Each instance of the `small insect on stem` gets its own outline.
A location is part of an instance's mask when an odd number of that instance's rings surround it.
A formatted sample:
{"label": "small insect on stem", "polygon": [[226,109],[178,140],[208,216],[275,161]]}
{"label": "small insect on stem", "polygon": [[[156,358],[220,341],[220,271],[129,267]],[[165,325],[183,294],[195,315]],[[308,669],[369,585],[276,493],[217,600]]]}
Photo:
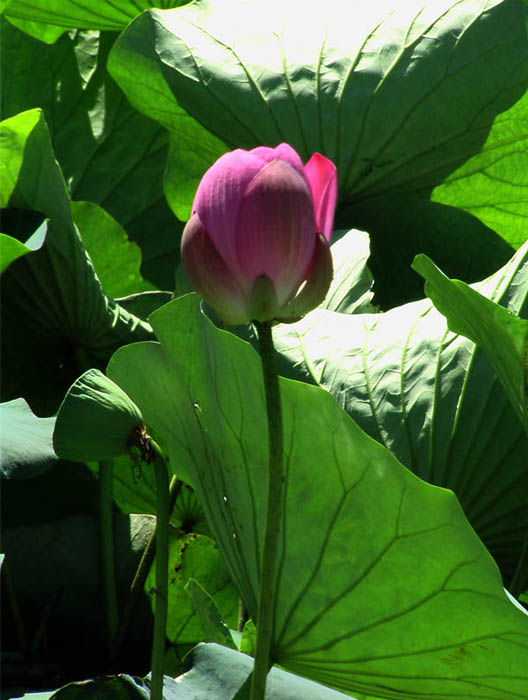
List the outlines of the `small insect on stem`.
{"label": "small insect on stem", "polygon": [[154,452],[152,446],[151,439],[144,425],[140,425],[135,427],[128,438],[127,443],[131,460],[132,473],[134,484],[136,484],[136,479],[141,478],[141,460],[147,464],[151,464],[154,458]]}

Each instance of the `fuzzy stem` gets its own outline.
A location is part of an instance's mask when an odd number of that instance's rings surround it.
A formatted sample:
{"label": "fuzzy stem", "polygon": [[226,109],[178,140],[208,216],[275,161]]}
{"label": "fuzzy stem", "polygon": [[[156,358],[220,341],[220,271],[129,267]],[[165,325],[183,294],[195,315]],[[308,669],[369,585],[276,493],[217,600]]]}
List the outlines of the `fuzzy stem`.
{"label": "fuzzy stem", "polygon": [[250,700],[264,700],[267,675],[273,663],[273,653],[272,649],[276,595],[276,581],[279,539],[282,524],[285,481],[283,461],[283,431],[279,384],[275,362],[275,353],[270,322],[255,322],[259,340],[266,400],[269,447],[268,489],[264,541],[260,570],[260,584],[257,619],[256,653],[252,678]]}
{"label": "fuzzy stem", "polygon": [[163,669],[165,653],[167,613],[168,603],[168,563],[169,541],[169,516],[170,512],[169,497],[169,483],[167,466],[161,451],[156,442],[152,440],[151,445],[157,484],[157,510],[156,533],[156,577],[154,626],[151,665],[151,700],[162,700],[163,692]]}
{"label": "fuzzy stem", "polygon": [[99,526],[100,548],[101,567],[105,605],[107,638],[107,647],[109,651],[112,649],[118,629],[118,614],[117,593],[115,573],[113,516],[113,460],[99,462]]}

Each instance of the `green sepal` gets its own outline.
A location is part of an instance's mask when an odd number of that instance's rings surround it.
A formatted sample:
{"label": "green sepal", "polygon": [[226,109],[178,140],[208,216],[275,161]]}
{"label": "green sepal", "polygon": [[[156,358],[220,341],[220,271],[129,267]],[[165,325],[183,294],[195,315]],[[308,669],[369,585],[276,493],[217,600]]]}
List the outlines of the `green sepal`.
{"label": "green sepal", "polygon": [[248,314],[252,320],[260,322],[265,322],[273,319],[275,316],[279,307],[278,301],[273,283],[267,275],[263,274],[256,278],[251,291],[248,306]]}

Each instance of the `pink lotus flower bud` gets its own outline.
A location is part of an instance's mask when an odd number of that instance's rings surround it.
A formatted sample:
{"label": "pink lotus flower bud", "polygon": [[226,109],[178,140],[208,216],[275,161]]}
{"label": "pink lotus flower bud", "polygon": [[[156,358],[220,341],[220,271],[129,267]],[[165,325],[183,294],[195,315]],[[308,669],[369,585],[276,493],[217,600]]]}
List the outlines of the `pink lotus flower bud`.
{"label": "pink lotus flower bud", "polygon": [[206,301],[217,310],[226,323],[236,325],[253,321],[294,321],[323,301],[332,278],[332,261],[328,244],[331,236],[337,193],[337,173],[334,163],[316,152],[304,167],[296,151],[284,143],[275,148],[259,147],[248,151],[239,149],[225,154],[218,159],[202,178],[194,200],[191,217],[184,229],[181,247],[182,264],[192,284]]}

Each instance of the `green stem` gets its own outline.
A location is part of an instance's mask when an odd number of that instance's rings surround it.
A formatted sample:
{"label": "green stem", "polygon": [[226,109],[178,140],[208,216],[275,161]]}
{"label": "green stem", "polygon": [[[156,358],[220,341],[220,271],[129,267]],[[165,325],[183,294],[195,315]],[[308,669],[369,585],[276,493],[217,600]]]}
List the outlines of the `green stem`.
{"label": "green stem", "polygon": [[113,518],[113,460],[99,462],[99,525],[100,551],[106,621],[108,650],[112,649],[117,632],[118,624],[118,615],[117,594],[115,574]]}
{"label": "green stem", "polygon": [[170,513],[168,472],[166,463],[159,447],[152,439],[151,444],[157,483],[157,500],[156,545],[156,591],[153,640],[151,664],[151,700],[162,700],[163,692],[163,670],[165,654],[167,612],[168,604],[168,564],[169,542],[169,517]]}
{"label": "green stem", "polygon": [[283,461],[283,431],[279,384],[275,363],[275,355],[270,322],[255,322],[259,340],[266,400],[269,446],[269,464],[267,505],[264,540],[260,571],[260,584],[257,619],[256,653],[252,678],[250,700],[264,700],[267,675],[273,663],[272,647],[276,593],[276,581],[279,539],[282,524],[285,481]]}
{"label": "green stem", "polygon": [[[131,584],[127,601],[120,622],[120,624],[112,656],[114,660],[118,655],[127,633],[135,610],[144,591],[145,583],[155,557],[156,549],[156,535],[157,527],[154,527],[149,539],[140,559],[138,566]],[[182,487],[182,483],[175,474],[171,480],[169,488],[169,518]]]}

